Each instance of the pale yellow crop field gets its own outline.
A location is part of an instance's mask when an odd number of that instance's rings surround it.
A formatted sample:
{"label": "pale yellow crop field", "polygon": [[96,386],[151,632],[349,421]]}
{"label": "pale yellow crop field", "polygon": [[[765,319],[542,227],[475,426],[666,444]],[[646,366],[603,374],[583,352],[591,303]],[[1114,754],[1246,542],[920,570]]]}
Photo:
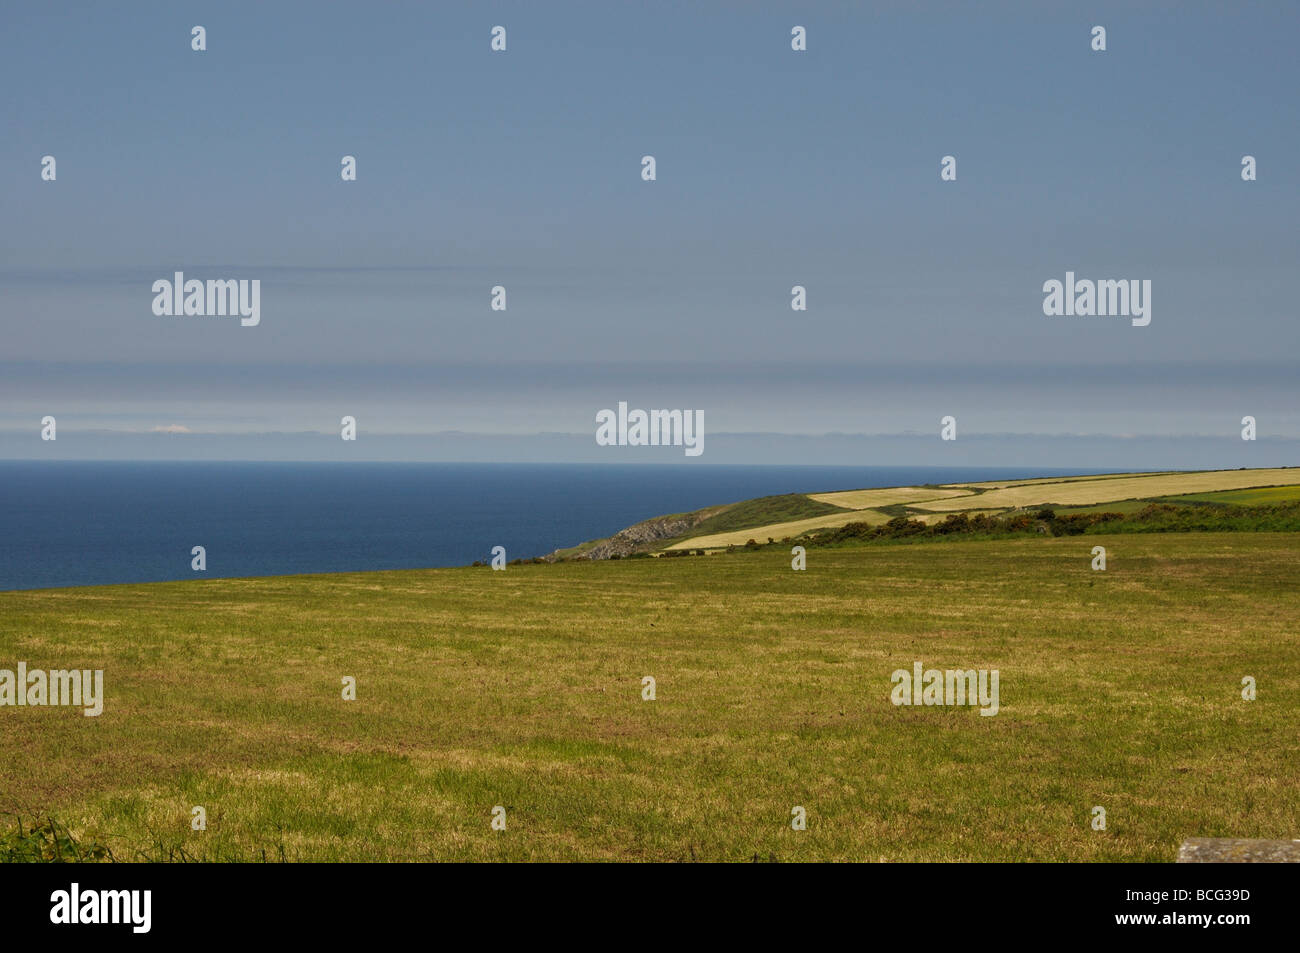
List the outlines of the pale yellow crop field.
{"label": "pale yellow crop field", "polygon": [[688,539],[666,548],[670,550],[721,548],[731,545],[741,546],[753,539],[765,544],[769,538],[780,540],[786,537],[794,537],[813,529],[837,528],[853,522],[865,522],[875,526],[888,521],[888,516],[873,510],[855,510],[747,529],[736,530]]}
{"label": "pale yellow crop field", "polygon": [[1133,472],[1067,476],[1024,479],[1016,479],[966,483],[945,484],[944,487],[961,488],[995,489],[1013,487],[1081,481],[1109,480],[1142,476],[1154,476],[1170,474],[1177,471],[1154,471],[1146,472],[1137,471]]}
{"label": "pale yellow crop field", "polygon": [[810,499],[828,504],[856,510],[886,506],[972,495],[971,491],[963,489],[939,489],[919,487],[895,487],[831,492],[808,495]]}
{"label": "pale yellow crop field", "polygon": [[[977,497],[981,509],[1023,507],[1047,503],[1065,505],[1086,505],[1140,498],[1300,483],[1300,468],[1240,470],[1158,474],[1102,480],[1087,480],[1026,485],[990,490]],[[952,512],[969,508],[970,498],[958,498],[914,504],[918,509],[933,512]]]}

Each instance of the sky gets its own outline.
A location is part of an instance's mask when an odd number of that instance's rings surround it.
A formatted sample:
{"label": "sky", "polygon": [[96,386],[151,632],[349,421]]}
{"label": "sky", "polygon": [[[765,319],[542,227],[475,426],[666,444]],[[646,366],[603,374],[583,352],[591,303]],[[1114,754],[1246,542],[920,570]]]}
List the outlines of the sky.
{"label": "sky", "polygon": [[[1300,464],[1295,280],[1300,212],[1300,6],[1262,3],[846,3],[538,4],[138,3],[122,4],[6,3],[0,69],[0,458],[413,459],[1169,467]],[[623,401],[635,407],[701,409],[709,441],[698,459],[671,448],[597,447],[594,415]],[[155,315],[152,283],[181,271],[187,278],[260,280],[261,323],[248,328],[232,317]],[[1044,281],[1077,278],[1151,280],[1151,321],[1043,314]],[[357,418],[358,440],[339,440],[342,416]],[[1240,440],[1242,416],[1257,418],[1258,441]],[[939,440],[942,416],[957,418],[957,440]],[[39,439],[44,415],[57,417],[58,440]],[[791,50],[792,26],[807,28],[807,51]],[[807,311],[791,310],[792,286],[807,288]],[[356,156],[357,180],[341,180],[342,156]],[[507,50],[489,49],[493,26],[506,27]],[[1242,156],[1256,157],[1257,180],[1241,180]],[[506,288],[507,310],[490,310],[491,288]],[[1093,26],[1106,27],[1107,50],[1091,50]],[[191,50],[193,25],[206,28],[206,51]],[[656,181],[642,180],[642,156],[656,157]],[[956,181],[940,180],[945,155],[956,157]],[[40,176],[45,155],[57,160],[55,181]]]}

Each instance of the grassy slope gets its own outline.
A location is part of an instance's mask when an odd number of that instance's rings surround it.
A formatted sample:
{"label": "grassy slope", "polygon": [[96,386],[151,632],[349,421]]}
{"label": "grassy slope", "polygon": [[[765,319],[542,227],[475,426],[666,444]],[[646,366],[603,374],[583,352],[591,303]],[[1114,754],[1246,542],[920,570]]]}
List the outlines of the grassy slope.
{"label": "grassy slope", "polygon": [[[652,552],[667,547],[669,542],[693,539],[697,537],[739,532],[750,528],[812,518],[825,518],[829,515],[850,513],[845,508],[817,501],[802,494],[783,494],[705,508],[687,513],[650,518],[635,525],[640,528],[660,521],[696,517],[699,521],[692,529],[671,537],[636,545],[633,549],[643,552]],[[581,557],[613,537],[583,542],[579,545],[554,551],[551,555],[560,558]],[[744,542],[749,536],[745,536],[739,541]]]}
{"label": "grassy slope", "polygon": [[[880,523],[904,515],[927,522],[940,522],[948,512],[981,513],[1049,505],[1063,513],[1110,511],[1134,514],[1153,500],[1181,503],[1216,502],[1269,503],[1296,499],[1300,486],[1294,485],[1299,468],[1109,474],[954,485],[950,488],[899,487],[766,497],[714,508],[717,512],[687,532],[645,543],[637,549],[648,553],[696,548],[717,549],[757,540],[794,538],[816,529],[835,529],[852,522]],[[562,558],[583,555],[602,541],[596,540],[552,554]]]}
{"label": "grassy slope", "polygon": [[818,501],[801,494],[786,494],[776,496],[762,497],[731,505],[720,513],[701,522],[683,539],[749,529],[755,527],[848,512],[847,508]]}
{"label": "grassy slope", "polygon": [[[1170,860],[1184,836],[1297,837],[1300,812],[1300,566],[1297,534],[1191,534],[872,546],[810,551],[807,572],[790,572],[788,553],[777,550],[680,559],[237,580],[0,593],[0,665],[104,667],[108,701],[98,720],[66,709],[0,709],[0,811],[51,809],[82,835],[104,838],[120,856],[166,856],[176,848],[213,858],[356,859],[723,859]],[[888,703],[890,671],[913,663],[1001,669],[1002,713],[986,719],[969,709],[897,708]],[[1107,545],[1109,570],[1089,571],[1090,547]],[[209,831],[189,831],[190,807],[207,807]],[[340,676],[357,676],[359,700],[340,701]],[[508,831],[488,830],[495,804],[508,808]],[[1092,805],[1107,807],[1108,831],[1089,829]],[[641,701],[641,676],[658,678],[658,701]],[[790,808],[808,808],[808,831],[789,829]],[[1242,675],[1259,679],[1258,701],[1240,699]]]}

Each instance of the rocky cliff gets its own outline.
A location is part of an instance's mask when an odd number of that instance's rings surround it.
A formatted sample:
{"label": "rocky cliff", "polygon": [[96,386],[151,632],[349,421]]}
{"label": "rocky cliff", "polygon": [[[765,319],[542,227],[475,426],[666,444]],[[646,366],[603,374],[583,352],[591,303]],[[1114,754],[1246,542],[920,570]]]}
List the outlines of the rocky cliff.
{"label": "rocky cliff", "polygon": [[[636,553],[656,550],[662,548],[659,544],[679,537],[687,533],[700,523],[728,508],[727,506],[717,506],[690,513],[656,517],[633,525],[578,552],[568,554],[567,558],[586,559],[607,559],[613,556],[625,557]],[[562,550],[545,557],[551,560],[562,558]]]}

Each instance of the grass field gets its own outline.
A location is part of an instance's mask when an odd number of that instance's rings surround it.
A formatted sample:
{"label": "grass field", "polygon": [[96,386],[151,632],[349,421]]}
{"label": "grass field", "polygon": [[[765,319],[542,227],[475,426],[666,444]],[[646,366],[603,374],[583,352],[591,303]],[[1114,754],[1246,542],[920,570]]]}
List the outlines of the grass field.
{"label": "grass field", "polygon": [[1127,514],[1137,513],[1150,505],[1150,500],[1125,500],[1121,501],[1094,504],[1082,506],[1064,506],[1055,508],[1055,512],[1062,514],[1081,513],[1117,512]]}
{"label": "grass field", "polygon": [[759,498],[729,505],[698,524],[686,536],[691,537],[715,535],[742,530],[753,526],[781,524],[819,517],[841,515],[850,516],[850,511],[841,506],[826,503],[801,494],[787,494]]}
{"label": "grass field", "polygon": [[[1288,468],[1158,474],[1026,484],[988,490],[974,500],[982,508],[1031,506],[1045,504],[1074,505],[1078,506],[1130,499],[1208,492],[1295,483],[1300,470]],[[938,512],[951,512],[967,508],[971,501],[963,497],[915,504],[917,509]]]}
{"label": "grass field", "polygon": [[1300,484],[1291,486],[1276,486],[1251,489],[1173,496],[1162,498],[1161,502],[1178,503],[1196,502],[1254,506],[1291,502],[1300,500]]}
{"label": "grass field", "polygon": [[[55,815],[83,840],[105,842],[117,857],[234,859],[1069,860],[1171,861],[1185,836],[1300,838],[1300,536],[1238,533],[972,541],[809,550],[807,571],[794,573],[783,549],[687,558],[195,582],[0,593],[0,667],[104,668],[106,707],[97,719],[68,708],[0,708],[0,812]],[[889,674],[916,661],[933,666],[1000,670],[1001,712],[982,718],[974,708],[893,707]],[[1092,545],[1109,548],[1107,571],[1089,569]],[[208,830],[190,831],[192,806],[206,807]],[[791,807],[807,808],[808,830],[791,830]],[[341,677],[357,678],[357,700],[341,700]],[[506,807],[507,830],[489,829],[493,806]],[[1241,679],[1258,679],[1258,700],[1242,700]],[[1107,830],[1090,829],[1092,807],[1107,809]],[[657,679],[657,700],[642,701],[641,678]]]}

